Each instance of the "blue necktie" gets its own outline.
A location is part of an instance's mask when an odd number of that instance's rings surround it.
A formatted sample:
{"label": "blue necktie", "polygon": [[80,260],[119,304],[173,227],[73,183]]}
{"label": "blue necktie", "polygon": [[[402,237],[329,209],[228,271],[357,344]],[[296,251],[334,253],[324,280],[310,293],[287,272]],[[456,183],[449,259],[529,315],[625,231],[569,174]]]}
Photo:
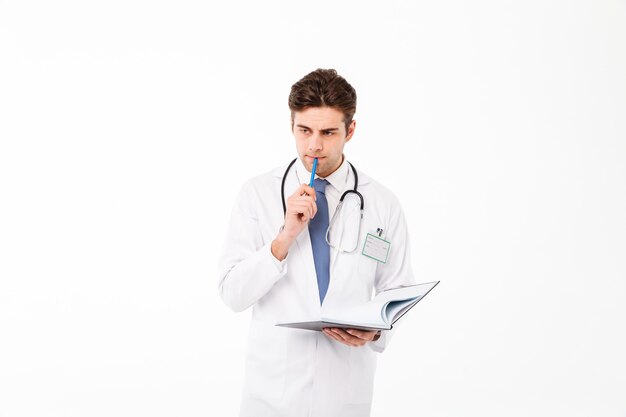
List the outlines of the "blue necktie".
{"label": "blue necktie", "polygon": [[309,223],[309,231],[312,247],[320,300],[321,305],[328,289],[329,281],[330,248],[326,240],[326,234],[329,223],[329,216],[328,205],[325,192],[327,181],[318,178],[314,180],[314,188],[316,191],[316,196],[317,212],[314,218]]}

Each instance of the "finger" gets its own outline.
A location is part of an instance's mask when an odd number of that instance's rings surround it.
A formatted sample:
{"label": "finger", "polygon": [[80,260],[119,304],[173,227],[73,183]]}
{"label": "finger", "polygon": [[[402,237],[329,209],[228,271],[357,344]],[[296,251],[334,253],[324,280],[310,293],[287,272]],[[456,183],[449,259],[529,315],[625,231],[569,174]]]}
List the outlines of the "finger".
{"label": "finger", "polygon": [[367,343],[369,339],[362,338],[358,336],[353,335],[348,331],[351,329],[342,329],[342,331],[346,336],[350,338],[350,342],[355,344],[357,346],[362,346]]}
{"label": "finger", "polygon": [[289,198],[287,202],[288,204],[289,205],[297,203],[302,203],[315,204],[315,200],[314,198],[310,196],[303,195],[301,196],[293,196]]}
{"label": "finger", "polygon": [[361,339],[369,341],[373,340],[374,337],[377,332],[378,331],[366,331],[355,329],[346,329],[346,332],[353,336],[357,337]]}
{"label": "finger", "polygon": [[328,337],[332,339],[343,343],[343,340],[341,339],[336,335],[328,329],[322,329],[323,333]]}
{"label": "finger", "polygon": [[301,202],[299,206],[302,211],[300,213],[305,214],[311,219],[315,217],[315,213],[317,213],[317,206],[314,201],[310,201],[306,200],[308,201]]}
{"label": "finger", "polygon": [[311,196],[316,199],[316,192],[314,188],[309,186],[308,184],[303,184],[305,193],[310,196]]}
{"label": "finger", "polygon": [[313,209],[310,205],[304,204],[299,207],[298,212],[303,216],[309,219],[313,218],[314,214],[314,210]]}
{"label": "finger", "polygon": [[329,337],[337,341],[338,342],[351,347],[356,347],[356,346],[346,341],[338,335],[333,332],[332,329],[327,329],[325,332],[328,336]]}
{"label": "finger", "polygon": [[291,213],[301,214],[306,212],[309,211],[314,203],[310,202],[293,202],[289,205],[288,212]]}
{"label": "finger", "polygon": [[303,194],[301,195],[295,195],[290,198],[291,199],[298,200],[315,202],[315,197],[311,195]]}
{"label": "finger", "polygon": [[305,207],[309,207],[313,209],[313,213],[317,208],[315,201],[310,197],[300,197],[302,198],[295,199],[288,201],[287,208],[289,212],[292,212],[295,208],[301,209]]}
{"label": "finger", "polygon": [[309,185],[305,184],[301,184],[295,191],[293,194],[293,196],[300,196],[306,193],[306,187]]}
{"label": "finger", "polygon": [[316,198],[316,193],[314,188],[309,186],[308,184],[301,184],[296,190],[293,195],[294,196],[300,196],[305,195],[310,196],[314,198]]}
{"label": "finger", "polygon": [[291,212],[288,214],[296,216],[296,219],[299,221],[307,221],[311,218],[310,217],[306,211],[307,210],[295,210]]}
{"label": "finger", "polygon": [[330,329],[347,344],[351,345],[352,346],[359,346],[364,343],[363,342],[362,340],[351,335],[347,333],[342,329],[336,328]]}
{"label": "finger", "polygon": [[316,206],[314,202],[295,202],[290,205],[288,209],[288,213],[293,214],[301,214],[311,218],[315,215],[316,211]]}

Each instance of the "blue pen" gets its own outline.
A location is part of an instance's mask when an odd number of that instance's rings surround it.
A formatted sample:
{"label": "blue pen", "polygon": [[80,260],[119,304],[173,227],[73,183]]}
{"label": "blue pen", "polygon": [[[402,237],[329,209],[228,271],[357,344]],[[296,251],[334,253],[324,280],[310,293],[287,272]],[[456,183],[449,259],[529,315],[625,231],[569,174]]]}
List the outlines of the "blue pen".
{"label": "blue pen", "polygon": [[318,160],[318,158],[314,158],[314,160],[311,174],[309,186],[312,187],[313,187],[314,183],[314,180],[316,172]]}

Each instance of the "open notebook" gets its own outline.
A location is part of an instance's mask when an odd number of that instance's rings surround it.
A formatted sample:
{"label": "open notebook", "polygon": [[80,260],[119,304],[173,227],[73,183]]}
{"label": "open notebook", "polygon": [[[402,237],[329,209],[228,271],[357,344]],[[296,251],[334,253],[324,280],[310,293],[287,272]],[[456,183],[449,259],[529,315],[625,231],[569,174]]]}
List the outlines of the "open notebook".
{"label": "open notebook", "polygon": [[371,300],[362,304],[348,307],[336,308],[325,312],[321,320],[315,321],[288,323],[280,323],[276,326],[297,328],[311,330],[320,330],[327,327],[360,329],[365,330],[388,330],[392,328],[393,324],[435,287],[440,281],[439,281],[392,289],[381,292]]}

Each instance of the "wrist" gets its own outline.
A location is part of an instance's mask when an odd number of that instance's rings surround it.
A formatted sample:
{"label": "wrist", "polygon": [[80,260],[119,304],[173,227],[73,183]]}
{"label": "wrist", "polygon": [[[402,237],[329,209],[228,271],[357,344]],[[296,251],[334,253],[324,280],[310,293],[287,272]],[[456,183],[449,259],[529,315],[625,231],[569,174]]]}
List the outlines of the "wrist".
{"label": "wrist", "polygon": [[271,251],[274,256],[277,260],[282,261],[286,258],[289,249],[294,239],[288,233],[284,231],[284,226],[281,226],[278,234],[271,244]]}
{"label": "wrist", "polygon": [[286,229],[284,224],[279,228],[279,232],[277,235],[275,239],[285,243],[289,245],[295,240],[298,234],[297,232],[295,233],[290,230]]}

